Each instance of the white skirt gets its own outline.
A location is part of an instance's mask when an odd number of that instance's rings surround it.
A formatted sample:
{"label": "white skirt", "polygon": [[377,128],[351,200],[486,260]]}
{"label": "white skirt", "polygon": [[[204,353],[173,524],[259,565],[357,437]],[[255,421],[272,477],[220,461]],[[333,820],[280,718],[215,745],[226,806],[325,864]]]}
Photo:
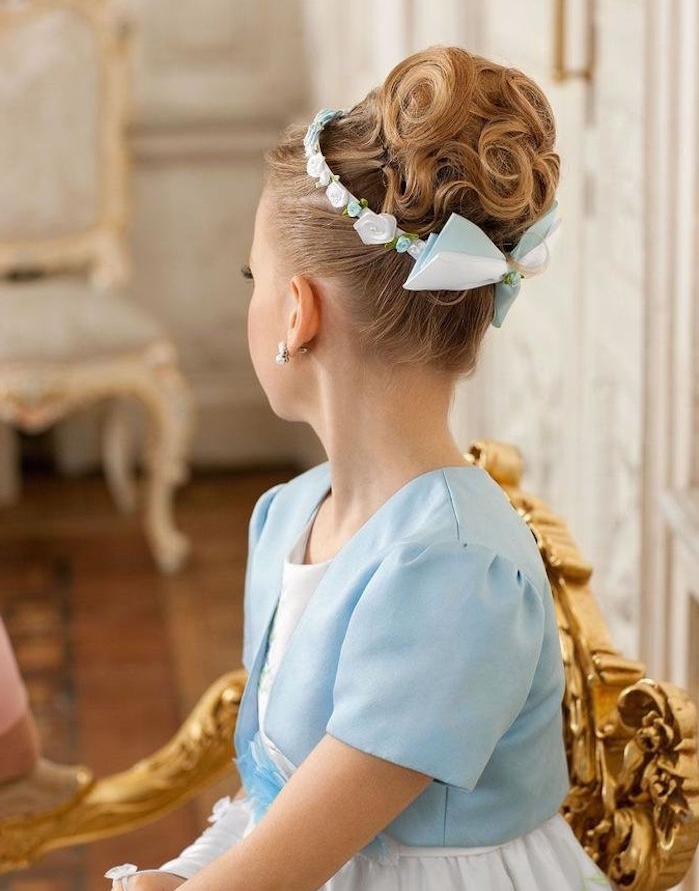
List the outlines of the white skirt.
{"label": "white skirt", "polygon": [[[388,858],[380,859],[358,852],[317,891],[459,891],[598,891],[612,888],[605,876],[585,852],[563,817],[557,814],[536,829],[501,845],[475,848],[407,846],[384,834],[388,850]],[[162,865],[160,870],[189,878],[205,865],[251,832],[256,824],[251,805],[246,798],[231,800],[227,798],[218,802],[210,819],[214,824],[177,858]]]}
{"label": "white skirt", "polygon": [[[612,890],[612,885],[584,850],[563,817],[557,814],[532,831],[500,845],[481,847],[410,846],[400,843],[385,832],[381,833],[381,844],[357,853],[316,891],[589,891]],[[249,834],[258,825],[252,803],[245,797],[232,800],[227,796],[217,802],[209,819],[212,825],[175,858],[165,863],[154,871],[167,872],[188,879]],[[268,755],[285,780],[296,769],[262,732],[260,738],[263,748],[257,756]],[[128,877],[141,871],[133,864],[125,864],[108,871],[107,877],[115,879],[115,887],[128,891]]]}

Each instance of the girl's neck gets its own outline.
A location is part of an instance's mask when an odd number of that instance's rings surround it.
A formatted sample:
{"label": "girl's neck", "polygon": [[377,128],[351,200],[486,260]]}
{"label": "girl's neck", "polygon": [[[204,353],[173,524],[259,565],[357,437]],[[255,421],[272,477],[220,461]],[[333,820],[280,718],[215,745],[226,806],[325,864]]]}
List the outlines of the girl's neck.
{"label": "girl's neck", "polygon": [[362,391],[352,391],[348,385],[322,399],[312,425],[324,446],[329,462],[331,490],[318,511],[309,539],[306,558],[310,562],[319,562],[332,557],[399,488],[420,474],[439,467],[469,465],[449,430],[448,415],[453,395],[453,385],[437,382],[425,376],[408,372],[401,382],[393,380],[390,386],[370,385]]}

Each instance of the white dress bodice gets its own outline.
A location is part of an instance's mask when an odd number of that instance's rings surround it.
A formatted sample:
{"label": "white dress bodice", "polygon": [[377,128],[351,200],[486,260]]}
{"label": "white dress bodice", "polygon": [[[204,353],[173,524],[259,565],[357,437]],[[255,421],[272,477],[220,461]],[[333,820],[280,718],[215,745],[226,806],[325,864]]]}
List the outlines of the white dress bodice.
{"label": "white dress bodice", "polygon": [[261,734],[265,742],[273,751],[279,752],[264,732],[264,721],[269,693],[290,638],[315,589],[330,564],[331,560],[315,563],[303,563],[308,539],[317,509],[284,559],[280,596],[269,631],[267,651],[260,675],[258,689],[258,722]]}

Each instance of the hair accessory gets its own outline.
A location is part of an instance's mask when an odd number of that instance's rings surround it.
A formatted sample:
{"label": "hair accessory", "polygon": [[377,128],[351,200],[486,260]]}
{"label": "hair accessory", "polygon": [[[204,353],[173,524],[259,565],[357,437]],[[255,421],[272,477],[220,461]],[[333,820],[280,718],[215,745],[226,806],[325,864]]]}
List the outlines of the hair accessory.
{"label": "hair accessory", "polygon": [[[464,290],[495,282],[495,309],[492,324],[499,328],[520,289],[523,274],[511,267],[509,260],[480,227],[459,214],[452,213],[440,233],[429,235],[426,248],[418,259],[402,287],[411,290]],[[546,262],[563,220],[556,215],[558,205],[555,200],[546,213],[526,229],[510,253],[512,258],[532,274],[539,271]]]}
{"label": "hair accessory", "polygon": [[356,219],[354,226],[363,242],[368,245],[384,245],[388,248],[395,248],[400,252],[408,252],[415,258],[419,257],[427,244],[415,233],[409,233],[398,227],[396,217],[388,213],[376,213],[369,209],[367,199],[354,197],[339,181],[339,177],[331,171],[321,151],[319,139],[320,133],[325,125],[335,118],[344,115],[344,110],[323,109],[317,113],[307,130],[304,140],[304,147],[307,160],[307,173],[318,180],[316,188],[325,187],[326,194],[333,207],[341,210],[342,214]]}
{"label": "hair accessory", "polygon": [[[430,233],[424,242],[417,233],[407,232],[398,227],[396,217],[388,213],[376,213],[370,209],[366,198],[358,198],[348,191],[329,167],[320,149],[320,133],[326,124],[344,114],[344,110],[321,109],[308,127],[304,140],[308,174],[317,179],[316,188],[324,187],[330,203],[344,215],[357,218],[353,226],[366,245],[382,244],[401,253],[408,253],[417,261],[402,286],[409,290],[466,290],[495,282],[495,307],[492,323],[494,327],[500,327],[521,286],[523,275],[478,225],[454,212],[439,233]],[[543,271],[562,221],[557,215],[558,202],[554,200],[548,210],[524,231],[509,255],[530,275]]]}

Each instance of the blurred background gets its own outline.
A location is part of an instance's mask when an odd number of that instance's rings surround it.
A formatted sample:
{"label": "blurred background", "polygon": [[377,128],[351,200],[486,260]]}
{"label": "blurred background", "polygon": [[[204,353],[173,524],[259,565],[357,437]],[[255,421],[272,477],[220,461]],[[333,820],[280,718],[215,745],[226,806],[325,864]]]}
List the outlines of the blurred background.
{"label": "blurred background", "polygon": [[[248,256],[262,175],[262,153],[290,120],[308,121],[321,106],[350,107],[407,54],[435,43],[456,44],[522,69],[543,87],[555,110],[562,167],[559,206],[565,225],[548,273],[525,284],[503,327],[487,334],[481,369],[458,390],[451,423],[464,452],[475,438],[505,440],[519,446],[525,461],[524,486],[563,516],[594,572],[594,589],[618,649],[699,696],[699,312],[697,308],[697,12],[694,0],[397,0],[341,2],[322,0],[133,0],[1,0],[0,22],[0,608],[24,674],[47,754],[61,762],[86,762],[100,773],[122,769],[165,742],[212,679],[240,663],[242,592],[250,510],[261,491],[325,459],[311,428],[279,420],[271,411],[248,358],[245,318],[251,285],[239,273]],[[122,838],[56,854],[27,871],[0,878],[0,888],[21,891],[92,888],[106,867],[129,860],[145,867],[167,860],[200,831],[213,799],[236,788],[231,780],[160,823]]]}

